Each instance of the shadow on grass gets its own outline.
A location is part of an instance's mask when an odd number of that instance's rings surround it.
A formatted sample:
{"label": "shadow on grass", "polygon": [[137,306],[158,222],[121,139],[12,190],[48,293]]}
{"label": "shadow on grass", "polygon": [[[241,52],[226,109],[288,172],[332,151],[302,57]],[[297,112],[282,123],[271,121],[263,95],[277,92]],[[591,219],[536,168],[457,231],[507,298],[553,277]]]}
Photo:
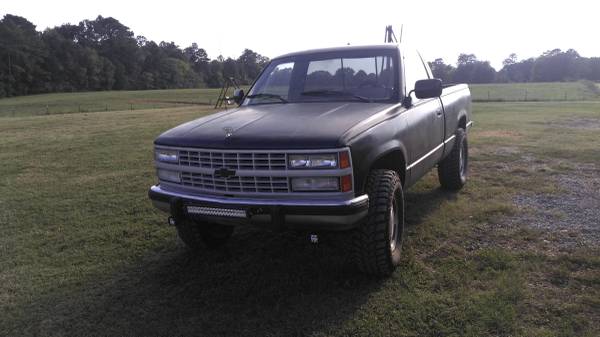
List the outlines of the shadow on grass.
{"label": "shadow on grass", "polygon": [[[32,326],[32,333],[38,335],[99,335],[164,336],[195,335],[202,336],[225,335],[283,336],[296,335],[333,334],[346,321],[355,318],[355,313],[387,282],[402,281],[402,275],[397,274],[390,280],[376,280],[356,273],[340,249],[330,245],[311,246],[305,236],[292,233],[273,233],[244,228],[235,234],[225,249],[218,251],[203,251],[193,255],[181,245],[148,255],[141,261],[97,283],[88,283],[78,290],[46,300],[38,309],[40,325]],[[414,225],[450,195],[439,190],[407,194],[407,221]]]}
{"label": "shadow on grass", "polygon": [[433,189],[419,190],[409,190],[405,195],[405,226],[408,227],[417,226],[422,223],[425,217],[435,210],[439,209],[440,205],[445,201],[458,199],[457,193],[446,191],[439,187]]}

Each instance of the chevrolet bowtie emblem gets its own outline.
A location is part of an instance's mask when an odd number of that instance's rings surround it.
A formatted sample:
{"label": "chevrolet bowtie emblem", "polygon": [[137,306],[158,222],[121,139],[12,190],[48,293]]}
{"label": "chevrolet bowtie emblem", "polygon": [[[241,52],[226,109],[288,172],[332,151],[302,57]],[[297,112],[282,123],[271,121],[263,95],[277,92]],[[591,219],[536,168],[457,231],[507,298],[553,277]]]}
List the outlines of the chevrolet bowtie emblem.
{"label": "chevrolet bowtie emblem", "polygon": [[231,170],[223,167],[223,168],[216,169],[213,174],[214,177],[216,178],[227,179],[231,178],[235,176],[236,172],[235,170]]}
{"label": "chevrolet bowtie emblem", "polygon": [[232,129],[234,128],[228,127],[224,127],[223,130],[225,133],[225,137],[228,138],[232,136],[234,130]]}

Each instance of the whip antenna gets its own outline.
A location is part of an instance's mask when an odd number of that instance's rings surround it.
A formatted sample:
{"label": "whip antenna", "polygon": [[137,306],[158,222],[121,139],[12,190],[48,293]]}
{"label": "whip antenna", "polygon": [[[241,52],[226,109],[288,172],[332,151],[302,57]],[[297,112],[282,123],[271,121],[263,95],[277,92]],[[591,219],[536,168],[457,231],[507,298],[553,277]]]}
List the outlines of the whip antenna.
{"label": "whip antenna", "polygon": [[402,42],[403,32],[403,25],[402,23],[401,28],[399,40],[400,44]]}

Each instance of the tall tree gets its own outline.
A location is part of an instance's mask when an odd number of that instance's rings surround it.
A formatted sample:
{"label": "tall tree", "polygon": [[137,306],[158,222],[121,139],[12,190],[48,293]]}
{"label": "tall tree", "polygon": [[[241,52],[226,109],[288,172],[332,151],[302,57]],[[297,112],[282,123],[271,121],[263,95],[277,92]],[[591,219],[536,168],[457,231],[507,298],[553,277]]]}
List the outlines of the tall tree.
{"label": "tall tree", "polygon": [[581,56],[574,50],[570,49],[565,52],[559,49],[553,49],[546,52],[541,56],[536,59],[532,72],[532,80],[535,81],[545,82],[558,81],[573,80],[577,77],[572,73],[574,64]]}
{"label": "tall tree", "polygon": [[199,48],[197,43],[192,43],[192,45],[184,49],[183,53],[188,61],[192,66],[193,70],[200,76],[204,83],[205,83],[209,75],[209,62],[210,60],[207,53],[203,48]]}
{"label": "tall tree", "polygon": [[237,60],[237,62],[240,66],[240,72],[241,78],[243,83],[249,84],[257,77],[261,70],[268,62],[268,58],[265,57],[249,49],[245,49],[242,54]]}
{"label": "tall tree", "polygon": [[494,82],[496,73],[495,69],[490,64],[488,61],[479,61],[474,54],[460,54],[457,60],[457,67],[453,74],[453,82],[460,83],[490,83]]}
{"label": "tall tree", "polygon": [[47,78],[47,74],[42,67],[46,51],[38,33],[32,23],[22,17],[6,14],[0,23],[0,97],[35,93],[44,91],[44,84]]}
{"label": "tall tree", "polygon": [[451,65],[445,64],[442,58],[438,58],[431,62],[430,61],[430,66],[432,73],[434,77],[442,80],[443,82],[448,83],[452,81],[453,74],[456,69]]}

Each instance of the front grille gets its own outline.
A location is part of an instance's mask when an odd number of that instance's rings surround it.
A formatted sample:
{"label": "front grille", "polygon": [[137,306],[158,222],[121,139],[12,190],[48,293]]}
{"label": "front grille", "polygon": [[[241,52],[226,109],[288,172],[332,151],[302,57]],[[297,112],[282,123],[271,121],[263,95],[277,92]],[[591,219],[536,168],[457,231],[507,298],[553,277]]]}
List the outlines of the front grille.
{"label": "front grille", "polygon": [[271,193],[286,193],[290,192],[287,177],[277,177],[235,176],[227,179],[221,178],[216,178],[211,174],[185,172],[181,172],[181,185],[188,186],[207,191],[230,192]]}
{"label": "front grille", "polygon": [[240,170],[285,170],[287,166],[285,153],[257,152],[223,152],[216,150],[201,150],[197,151],[183,150],[179,150],[179,165],[186,166],[208,168],[220,168],[224,167],[229,169]]}

